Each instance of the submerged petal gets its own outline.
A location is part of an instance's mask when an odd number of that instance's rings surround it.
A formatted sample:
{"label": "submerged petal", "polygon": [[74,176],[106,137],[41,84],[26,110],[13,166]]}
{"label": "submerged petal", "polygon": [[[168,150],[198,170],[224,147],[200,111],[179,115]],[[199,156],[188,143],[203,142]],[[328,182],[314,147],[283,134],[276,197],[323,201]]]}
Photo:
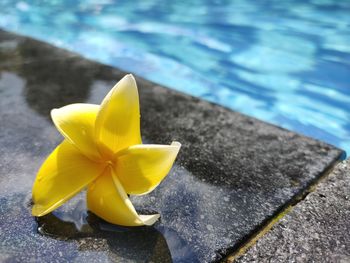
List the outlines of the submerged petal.
{"label": "submerged petal", "polygon": [[58,109],[52,109],[51,114],[52,118],[57,128],[63,136],[73,144],[85,155],[89,158],[93,160],[99,160],[100,156],[99,151],[94,141],[94,127],[97,114],[99,109],[99,105],[89,104],[84,104],[80,103],[78,104],[74,104],[68,105]]}
{"label": "submerged petal", "polygon": [[151,225],[155,223],[159,217],[159,214],[149,215],[138,215],[119,180],[110,166],[96,181],[89,186],[87,197],[88,209],[105,220],[111,223],[126,226],[132,226]]}
{"label": "submerged petal", "polygon": [[134,145],[116,154],[116,158],[115,171],[123,186],[127,193],[136,195],[148,193],[157,187],[170,170],[175,160],[181,146],[179,142],[174,142],[170,145]]}
{"label": "submerged petal", "polygon": [[53,151],[40,168],[33,186],[32,195],[34,205],[32,209],[32,214],[35,216],[42,216],[54,210],[76,194],[100,175],[105,168],[104,164],[93,162],[80,153],[71,143],[65,140]]}
{"label": "submerged petal", "polygon": [[104,99],[102,103],[96,119],[95,130],[96,139],[105,147],[109,148],[114,153],[129,146],[141,143],[140,126],[140,119],[139,100],[137,88],[135,80],[132,75],[127,75],[117,83]]}

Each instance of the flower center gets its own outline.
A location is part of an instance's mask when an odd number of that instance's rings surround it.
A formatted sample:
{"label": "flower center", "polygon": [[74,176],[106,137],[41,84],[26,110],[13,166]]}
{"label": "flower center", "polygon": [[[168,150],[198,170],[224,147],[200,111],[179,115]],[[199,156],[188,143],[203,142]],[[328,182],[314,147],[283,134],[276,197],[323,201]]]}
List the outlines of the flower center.
{"label": "flower center", "polygon": [[110,160],[107,160],[106,163],[107,166],[113,167],[115,164],[116,163]]}

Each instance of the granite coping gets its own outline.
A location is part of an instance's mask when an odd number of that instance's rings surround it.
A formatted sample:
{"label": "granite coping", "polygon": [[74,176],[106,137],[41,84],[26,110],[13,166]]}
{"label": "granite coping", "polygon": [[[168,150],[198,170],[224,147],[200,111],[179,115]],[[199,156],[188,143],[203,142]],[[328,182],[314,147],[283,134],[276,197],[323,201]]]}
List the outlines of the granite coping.
{"label": "granite coping", "polygon": [[85,59],[75,54],[32,39],[0,31],[0,117],[1,121],[0,138],[0,260],[7,261],[63,262],[67,261],[110,262],[207,262],[220,261],[243,245],[255,233],[301,195],[340,159],[344,157],[344,151],[327,144],[266,123],[219,106],[175,91],[137,77],[141,108],[141,129],[144,142],[166,144],[174,140],[180,141],[183,145],[177,160],[171,172],[158,188],[150,194],[132,199],[137,209],[148,212],[155,211],[161,213],[161,220],[152,227],[128,228],[110,225],[86,211],[83,193],[53,213],[41,218],[31,217],[31,187],[37,171],[44,159],[62,139],[50,120],[49,113],[50,109],[77,102],[99,103],[112,86],[127,73],[120,70]]}

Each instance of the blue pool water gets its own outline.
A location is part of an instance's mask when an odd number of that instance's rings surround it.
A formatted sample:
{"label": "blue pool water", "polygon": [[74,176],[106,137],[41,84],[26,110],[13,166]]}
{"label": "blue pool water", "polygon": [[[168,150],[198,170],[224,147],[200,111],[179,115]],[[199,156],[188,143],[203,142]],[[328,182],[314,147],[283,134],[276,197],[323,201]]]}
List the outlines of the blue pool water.
{"label": "blue pool water", "polygon": [[333,144],[350,152],[350,1],[325,0],[263,1],[248,0],[228,1],[167,1],[157,0],[141,1],[135,5],[135,1],[95,0],[64,1],[53,0],[47,1],[32,0],[27,1],[1,0],[0,5],[0,28],[37,38],[79,53],[89,58],[116,66],[172,88],[212,101],[238,111]]}

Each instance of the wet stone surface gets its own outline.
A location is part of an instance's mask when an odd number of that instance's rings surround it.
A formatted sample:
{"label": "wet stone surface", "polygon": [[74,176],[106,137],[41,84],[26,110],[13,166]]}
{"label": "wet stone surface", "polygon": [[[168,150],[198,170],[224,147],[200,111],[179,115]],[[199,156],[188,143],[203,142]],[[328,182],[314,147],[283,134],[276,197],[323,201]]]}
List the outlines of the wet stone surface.
{"label": "wet stone surface", "polygon": [[0,261],[19,262],[60,262],[69,261],[82,262],[199,262],[218,261],[236,249],[266,222],[287,205],[311,183],[319,177],[342,156],[342,151],[332,146],[313,140],[200,100],[137,78],[140,93],[142,134],[144,142],[169,144],[172,140],[179,140],[183,145],[176,163],[168,176],[154,192],[145,196],[131,198],[137,209],[145,211],[159,211],[162,219],[154,227],[126,228],[110,225],[85,211],[84,192],[53,213],[38,219],[31,216],[31,187],[38,169],[45,158],[62,139],[50,120],[49,109],[76,102],[99,103],[109,90],[125,73],[113,68],[86,60],[76,55],[27,38],[20,37],[0,31],[0,201]]}

